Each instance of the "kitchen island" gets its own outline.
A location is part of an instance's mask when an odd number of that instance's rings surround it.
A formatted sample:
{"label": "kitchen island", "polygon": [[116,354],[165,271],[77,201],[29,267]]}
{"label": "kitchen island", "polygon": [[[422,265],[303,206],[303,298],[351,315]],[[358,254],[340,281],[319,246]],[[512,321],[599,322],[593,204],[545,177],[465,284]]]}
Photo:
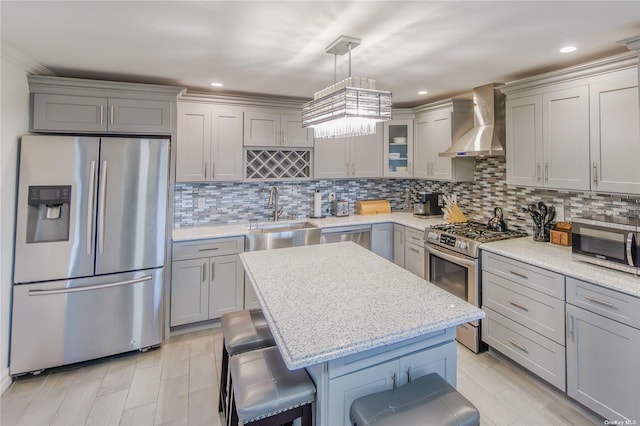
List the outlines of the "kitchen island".
{"label": "kitchen island", "polygon": [[315,418],[316,425],[349,425],[349,409],[352,401],[361,396],[404,384],[409,379],[436,371],[455,387],[456,383],[456,354],[455,329],[457,325],[482,318],[484,314],[481,310],[352,242],[338,243],[242,253],[241,257],[247,276],[254,288],[284,361],[290,369],[306,368],[317,387]]}

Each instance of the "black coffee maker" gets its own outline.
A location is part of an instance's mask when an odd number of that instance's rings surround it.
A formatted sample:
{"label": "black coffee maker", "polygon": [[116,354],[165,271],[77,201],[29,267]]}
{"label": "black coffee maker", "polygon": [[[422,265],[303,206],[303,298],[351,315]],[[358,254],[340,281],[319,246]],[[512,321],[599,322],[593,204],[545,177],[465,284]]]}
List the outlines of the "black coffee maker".
{"label": "black coffee maker", "polygon": [[425,218],[442,215],[443,200],[442,193],[433,193],[419,192],[418,195],[417,200],[414,204],[414,216],[420,218]]}

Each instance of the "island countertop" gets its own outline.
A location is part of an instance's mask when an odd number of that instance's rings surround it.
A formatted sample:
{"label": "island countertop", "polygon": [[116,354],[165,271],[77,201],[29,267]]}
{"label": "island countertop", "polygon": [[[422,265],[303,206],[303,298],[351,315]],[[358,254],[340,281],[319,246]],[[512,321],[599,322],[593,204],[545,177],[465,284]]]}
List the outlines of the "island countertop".
{"label": "island countertop", "polygon": [[389,345],[485,317],[484,312],[472,305],[352,242],[336,243],[242,253],[240,256],[287,367],[293,369],[306,367],[385,345]]}

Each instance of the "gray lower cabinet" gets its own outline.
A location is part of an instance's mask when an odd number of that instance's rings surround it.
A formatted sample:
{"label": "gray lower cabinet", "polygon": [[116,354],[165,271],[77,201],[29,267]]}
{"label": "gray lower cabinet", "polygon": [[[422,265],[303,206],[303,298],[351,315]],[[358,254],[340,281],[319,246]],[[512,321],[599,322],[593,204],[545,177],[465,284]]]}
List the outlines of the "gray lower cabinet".
{"label": "gray lower cabinet", "polygon": [[568,395],[596,412],[608,420],[629,424],[640,419],[640,370],[639,366],[640,342],[640,299],[568,277],[567,284],[567,389]]}
{"label": "gray lower cabinet", "polygon": [[33,99],[32,130],[36,131],[89,132],[106,132],[140,134],[171,134],[171,102],[166,101],[135,99],[103,98],[98,97],[35,93]]}
{"label": "gray lower cabinet", "polygon": [[394,225],[391,223],[383,223],[381,224],[372,224],[371,237],[371,251],[388,260],[393,261],[394,255]]}
{"label": "gray lower cabinet", "polygon": [[455,342],[450,342],[434,348],[420,351],[358,370],[329,380],[329,390],[328,395],[330,408],[326,424],[335,425],[350,425],[350,408],[353,401],[359,397],[382,391],[391,389],[395,386],[401,386],[407,383],[409,377],[416,378],[435,372],[439,374],[455,387],[456,383],[456,367],[455,362],[457,346]]}
{"label": "gray lower cabinet", "polygon": [[393,257],[394,263],[404,268],[405,266],[404,248],[405,244],[405,227],[402,225],[394,224],[393,229],[394,235],[393,239],[394,243]]}
{"label": "gray lower cabinet", "polygon": [[409,227],[405,227],[405,250],[404,255],[405,269],[423,278],[425,277],[425,265],[424,242],[424,237],[423,232]]}
{"label": "gray lower cabinet", "polygon": [[171,313],[170,326],[177,326],[221,317],[225,313],[243,309],[244,303],[244,270],[238,255],[243,249],[244,243],[244,237],[237,237],[174,243],[173,248],[172,276],[171,285]]}
{"label": "gray lower cabinet", "polygon": [[486,313],[486,317],[482,321],[482,340],[494,348],[561,390],[566,391],[565,334],[565,303],[564,299],[565,279],[563,275],[492,253],[483,252],[482,257],[482,308]]}

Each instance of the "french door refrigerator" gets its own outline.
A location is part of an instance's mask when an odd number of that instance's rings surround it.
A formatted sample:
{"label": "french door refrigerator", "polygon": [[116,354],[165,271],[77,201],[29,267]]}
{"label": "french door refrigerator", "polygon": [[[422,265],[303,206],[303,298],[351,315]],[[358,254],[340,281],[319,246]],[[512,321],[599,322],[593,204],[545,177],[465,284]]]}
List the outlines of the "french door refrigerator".
{"label": "french door refrigerator", "polygon": [[10,374],[15,375],[159,345],[162,340],[163,277],[164,271],[168,176],[169,143],[168,139],[111,137],[45,136],[28,135],[21,138],[15,244],[10,357]]}

